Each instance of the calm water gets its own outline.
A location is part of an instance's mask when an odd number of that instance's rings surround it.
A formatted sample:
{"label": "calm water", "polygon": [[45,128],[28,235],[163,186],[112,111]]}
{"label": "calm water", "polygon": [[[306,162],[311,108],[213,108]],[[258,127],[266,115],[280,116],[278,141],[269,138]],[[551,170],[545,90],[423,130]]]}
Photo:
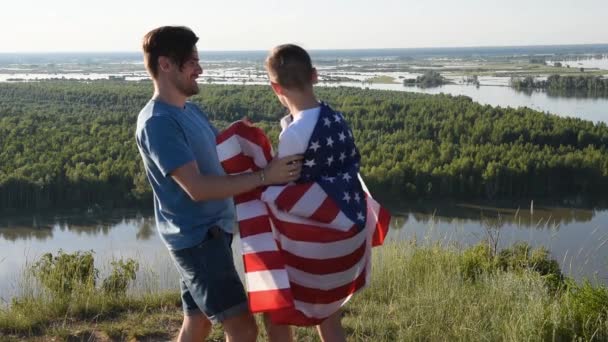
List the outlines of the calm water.
{"label": "calm water", "polygon": [[572,68],[583,68],[588,69],[593,68],[597,69],[608,70],[608,56],[604,56],[603,58],[583,58],[572,60],[564,60],[551,62],[551,63],[560,62],[564,67],[568,66]]}
{"label": "calm water", "polygon": [[364,84],[353,82],[345,82],[338,85],[365,88],[435,94],[444,93],[454,95],[464,95],[470,97],[473,101],[494,106],[509,107],[526,107],[548,113],[579,118],[596,122],[603,122],[608,123],[608,98],[591,98],[557,97],[551,96],[544,92],[540,91],[529,94],[515,90],[509,87],[501,86],[482,86],[451,84],[433,88],[406,87],[400,84]]}
{"label": "calm water", "polygon": [[[596,278],[608,285],[608,210],[547,207],[537,204],[532,215],[529,209],[483,207],[463,204],[435,208],[429,206],[395,209],[389,239],[415,239],[421,243],[438,241],[463,245],[469,245],[490,237],[498,241],[498,246],[507,246],[517,241],[527,241],[536,246],[541,245],[548,247],[567,273],[579,279],[583,277]],[[140,282],[139,286],[170,288],[177,288],[177,276],[165,247],[157,236],[153,217],[128,212],[97,216],[89,215],[43,217],[17,217],[0,219],[0,303],[19,293],[23,270],[41,255],[48,252],[55,253],[61,249],[68,252],[80,250],[94,250],[96,262],[102,269],[102,276],[107,270],[102,267],[113,259],[130,257],[139,260],[145,273],[152,276]],[[236,258],[240,264],[240,256]]]}

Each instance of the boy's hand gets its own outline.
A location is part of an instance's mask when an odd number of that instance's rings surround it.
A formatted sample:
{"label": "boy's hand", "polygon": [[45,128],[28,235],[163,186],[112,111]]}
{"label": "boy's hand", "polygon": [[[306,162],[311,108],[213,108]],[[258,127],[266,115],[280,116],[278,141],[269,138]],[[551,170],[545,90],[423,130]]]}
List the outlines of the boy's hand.
{"label": "boy's hand", "polygon": [[265,180],[266,185],[284,184],[299,179],[302,167],[302,163],[303,155],[292,155],[281,158],[275,158],[264,168]]}
{"label": "boy's hand", "polygon": [[254,126],[254,125],[247,116],[245,116],[240,120],[244,123],[249,126]]}

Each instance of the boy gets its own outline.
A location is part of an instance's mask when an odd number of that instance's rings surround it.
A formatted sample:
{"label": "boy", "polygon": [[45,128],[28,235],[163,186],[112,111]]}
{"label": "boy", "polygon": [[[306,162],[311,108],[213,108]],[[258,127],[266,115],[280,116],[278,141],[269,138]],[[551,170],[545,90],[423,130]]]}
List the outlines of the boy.
{"label": "boy", "polygon": [[[321,181],[328,183],[338,183],[338,178],[350,180],[351,184],[357,180],[359,156],[352,138],[352,134],[343,121],[343,117],[324,104],[317,100],[312,87],[317,81],[317,73],[307,52],[299,46],[288,44],[275,47],[270,53],[265,63],[272,88],[282,105],[288,109],[290,114],[281,120],[282,131],[279,137],[278,158],[293,155],[304,154],[304,166],[300,182]],[[341,321],[339,309],[320,324],[317,329],[322,341],[346,341]],[[291,328],[287,325],[278,325],[271,322],[268,315],[264,317],[270,341],[293,341]],[[359,221],[365,205],[360,185],[359,191],[344,193],[349,202],[355,202],[355,196],[361,203],[357,212]],[[306,152],[315,152],[315,157],[307,158]],[[317,154],[317,150],[329,152]],[[317,128],[320,117],[322,121]],[[353,217],[354,223],[358,217]]]}

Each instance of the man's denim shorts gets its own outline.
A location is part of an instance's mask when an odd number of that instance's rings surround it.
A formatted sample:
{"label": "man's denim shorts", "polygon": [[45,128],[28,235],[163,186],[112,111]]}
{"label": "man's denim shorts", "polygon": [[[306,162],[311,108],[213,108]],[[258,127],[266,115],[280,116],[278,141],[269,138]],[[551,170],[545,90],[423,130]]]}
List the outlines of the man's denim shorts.
{"label": "man's denim shorts", "polygon": [[184,315],[189,316],[204,313],[211,322],[217,323],[229,318],[248,312],[248,303],[243,285],[235,268],[231,250],[232,235],[225,232],[217,227],[213,227],[209,231],[205,239],[199,244],[193,247],[180,250],[171,251],[174,260],[181,278],[181,290]]}

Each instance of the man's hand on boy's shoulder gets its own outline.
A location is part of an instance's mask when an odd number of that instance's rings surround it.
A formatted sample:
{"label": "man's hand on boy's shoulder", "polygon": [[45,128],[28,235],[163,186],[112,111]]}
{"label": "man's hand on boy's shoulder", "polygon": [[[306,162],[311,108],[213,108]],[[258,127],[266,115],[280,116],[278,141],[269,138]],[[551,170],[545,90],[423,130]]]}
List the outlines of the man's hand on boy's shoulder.
{"label": "man's hand on boy's shoulder", "polygon": [[292,155],[290,156],[280,158],[276,157],[264,168],[267,184],[283,184],[297,180],[300,176],[302,168],[302,163],[303,155]]}

